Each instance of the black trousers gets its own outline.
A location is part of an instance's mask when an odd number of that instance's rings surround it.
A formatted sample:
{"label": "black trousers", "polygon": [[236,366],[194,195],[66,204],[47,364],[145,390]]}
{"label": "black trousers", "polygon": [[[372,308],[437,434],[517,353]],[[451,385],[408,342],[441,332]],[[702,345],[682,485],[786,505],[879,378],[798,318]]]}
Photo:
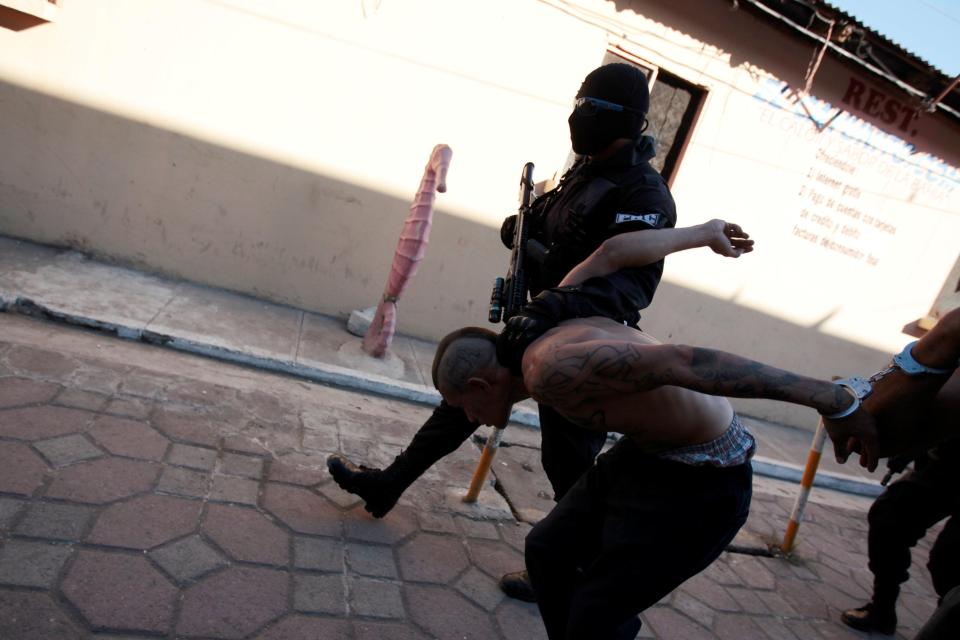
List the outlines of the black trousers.
{"label": "black trousers", "polygon": [[956,640],[960,635],[960,586],[954,588],[942,596],[942,601],[937,609],[916,635],[914,640]]}
{"label": "black trousers", "polygon": [[623,438],[609,451],[599,456],[595,464],[568,492],[548,516],[533,528],[526,538],[525,560],[550,640],[610,639],[633,636],[640,627],[635,617],[716,559],[747,519],[752,492],[752,470],[749,463],[730,468],[694,467],[644,454],[630,438]]}
{"label": "black trousers", "polygon": [[912,557],[910,549],[924,536],[929,528],[944,518],[950,518],[932,547],[927,564],[937,594],[942,599],[947,592],[960,584],[960,519],[955,517],[960,509],[960,454],[945,450],[942,458],[917,463],[917,469],[890,485],[871,507],[868,516],[869,525],[868,544],[869,567],[874,575],[874,601],[883,606],[893,606],[899,593],[899,586],[908,579]]}
{"label": "black trousers", "polygon": [[[541,428],[541,455],[543,467],[555,493],[555,499],[559,500],[591,465],[605,442],[607,434],[581,428],[568,421],[550,408],[541,405],[539,409]],[[399,480],[408,486],[436,462],[458,448],[480,426],[469,421],[462,410],[451,406],[443,401],[417,433],[407,448],[394,465],[401,467],[394,470]]]}

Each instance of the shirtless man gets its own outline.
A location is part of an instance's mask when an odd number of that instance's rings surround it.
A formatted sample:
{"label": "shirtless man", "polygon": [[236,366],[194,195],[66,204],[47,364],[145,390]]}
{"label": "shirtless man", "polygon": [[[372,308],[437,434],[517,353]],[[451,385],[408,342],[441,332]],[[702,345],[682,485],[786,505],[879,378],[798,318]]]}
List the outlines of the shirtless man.
{"label": "shirtless man", "polygon": [[751,495],[751,459],[755,444],[723,395],[775,399],[806,405],[828,415],[840,414],[856,401],[842,385],[803,377],[723,352],[686,346],[661,344],[643,332],[598,317],[565,321],[531,344],[523,354],[521,374],[513,373],[496,359],[496,334],[484,329],[466,328],[449,335],[439,344],[433,364],[433,382],[449,405],[461,407],[473,421],[505,427],[513,403],[530,396],[581,426],[622,433],[624,437],[598,460],[526,538],[526,563],[549,638],[633,638],[640,626],[636,615],[713,562],[747,519]]}

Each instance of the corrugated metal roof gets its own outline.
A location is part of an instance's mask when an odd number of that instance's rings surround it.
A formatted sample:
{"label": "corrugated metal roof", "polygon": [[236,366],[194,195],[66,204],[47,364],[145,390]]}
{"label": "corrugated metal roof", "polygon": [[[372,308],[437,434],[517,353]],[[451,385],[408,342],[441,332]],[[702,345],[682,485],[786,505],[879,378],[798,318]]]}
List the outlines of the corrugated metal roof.
{"label": "corrugated metal roof", "polygon": [[882,42],[895,49],[898,49],[905,55],[913,58],[919,62],[947,78],[949,75],[947,71],[930,62],[921,56],[898,42],[888,35],[882,33],[875,28],[868,25],[852,14],[832,3],[825,0],[817,0],[811,4],[828,8],[831,12],[845,20],[870,33],[880,42]]}
{"label": "corrugated metal roof", "polygon": [[[793,28],[794,32],[818,42],[825,42],[828,34],[832,54],[863,65],[869,72],[898,86],[912,96],[919,108],[920,103],[930,101],[942,95],[937,108],[960,120],[960,86],[944,94],[945,90],[951,86],[953,79],[941,70],[884,35],[877,32],[853,16],[825,0],[728,0],[736,6],[747,10],[777,26]],[[832,21],[834,29],[828,30]]]}

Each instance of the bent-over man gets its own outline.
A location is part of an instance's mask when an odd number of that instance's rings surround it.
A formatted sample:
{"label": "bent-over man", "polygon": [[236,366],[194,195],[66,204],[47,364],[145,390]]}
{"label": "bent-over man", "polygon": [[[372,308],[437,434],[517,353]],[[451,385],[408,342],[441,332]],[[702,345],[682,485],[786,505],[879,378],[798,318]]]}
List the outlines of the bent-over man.
{"label": "bent-over man", "polygon": [[844,387],[790,373],[726,353],[692,347],[660,344],[643,332],[600,317],[566,321],[533,342],[523,355],[521,374],[513,373],[496,358],[496,334],[481,328],[464,328],[447,336],[438,346],[433,366],[433,380],[448,405],[461,408],[472,421],[501,427],[506,424],[512,404],[529,396],[581,427],[624,434],[617,444],[599,458],[527,537],[525,550],[528,573],[550,639],[634,637],[641,624],[635,616],[716,559],[746,520],[751,497],[751,465],[755,441],[742,425],[724,395],[778,399],[810,406],[831,416],[848,408],[855,401]]}
{"label": "bent-over man", "polygon": [[[644,135],[649,99],[647,75],[636,66],[624,62],[600,66],[584,78],[568,121],[570,143],[578,158],[555,187],[533,202],[528,234],[549,250],[544,256],[525,258],[532,303],[510,319],[505,328],[518,352],[561,319],[584,316],[604,316],[634,324],[653,298],[664,267],[662,260],[609,273],[585,281],[575,288],[561,288],[557,286],[567,273],[608,238],[639,230],[664,230],[675,226],[677,215],[674,200],[664,180],[650,163],[655,153],[654,138]],[[479,426],[467,420],[460,410],[441,403],[405,448],[385,469],[359,465],[337,453],[327,459],[331,474],[341,488],[364,499],[366,509],[375,517],[384,517],[393,507],[406,489],[432,465],[458,448]],[[606,434],[577,428],[548,409],[541,408],[540,421],[553,427],[541,432],[541,461],[557,501],[594,461],[606,439]],[[510,596],[531,601],[533,595],[523,571],[505,575],[500,587]],[[507,248],[512,248],[516,215],[506,218],[500,234]]]}

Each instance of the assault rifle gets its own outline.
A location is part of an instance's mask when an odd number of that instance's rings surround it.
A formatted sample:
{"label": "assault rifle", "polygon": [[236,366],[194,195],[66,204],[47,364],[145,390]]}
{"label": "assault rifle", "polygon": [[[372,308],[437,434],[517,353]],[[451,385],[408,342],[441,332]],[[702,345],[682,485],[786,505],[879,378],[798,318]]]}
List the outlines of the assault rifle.
{"label": "assault rifle", "polygon": [[496,277],[491,296],[488,319],[492,323],[508,320],[519,312],[527,303],[528,293],[528,284],[525,263],[529,249],[535,256],[545,252],[545,248],[538,242],[529,238],[529,216],[534,198],[533,163],[528,162],[523,167],[520,184],[520,205],[515,224],[511,254],[506,278]]}

